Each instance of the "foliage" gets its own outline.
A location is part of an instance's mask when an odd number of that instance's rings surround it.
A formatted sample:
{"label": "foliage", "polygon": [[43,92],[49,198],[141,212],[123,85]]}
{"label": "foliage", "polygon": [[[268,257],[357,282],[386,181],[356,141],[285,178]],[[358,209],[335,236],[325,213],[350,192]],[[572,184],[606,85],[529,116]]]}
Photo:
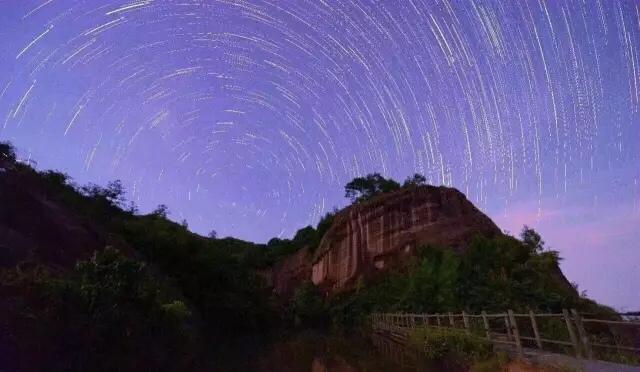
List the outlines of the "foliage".
{"label": "foliage", "polygon": [[162,218],[166,219],[170,213],[168,207],[164,204],[160,204],[149,214],[152,216],[158,218]]}
{"label": "foliage", "polygon": [[402,188],[412,187],[426,185],[427,179],[422,174],[416,173],[412,176],[406,178],[402,185],[390,178],[386,178],[377,173],[367,174],[365,177],[357,177],[353,179],[345,185],[345,197],[349,198],[352,203],[359,203],[370,199],[374,196],[395,191]]}
{"label": "foliage", "polygon": [[272,238],[266,245],[253,244],[243,247],[239,254],[243,263],[249,267],[256,268],[262,268],[270,266],[290,255],[305,247],[312,253],[318,248],[322,239],[332,224],[337,211],[335,210],[322,217],[315,229],[310,225],[300,229],[296,232],[293,239]]}
{"label": "foliage", "polygon": [[317,227],[316,227],[318,238],[318,244],[320,240],[321,240],[332,225],[335,218],[335,217],[339,211],[336,209],[332,210],[334,211],[329,212],[322,217],[318,223]]}
{"label": "foliage", "polygon": [[[27,360],[36,369],[46,366],[35,366],[38,362],[47,363],[46,368],[50,370],[94,370],[98,371],[131,370],[142,364],[151,369],[180,369],[189,364],[194,351],[194,335],[185,323],[191,314],[183,303],[182,317],[169,317],[165,306],[174,307],[178,300],[164,304],[170,297],[166,289],[150,276],[144,264],[125,257],[115,249],[107,248],[102,251],[96,252],[91,260],[79,262],[73,271],[63,276],[53,276],[45,270],[37,268],[30,274],[16,268],[13,275],[13,280],[4,282],[29,294],[15,303],[24,303],[19,315],[26,317],[15,324],[28,328],[27,335],[19,344],[34,342],[47,346],[39,352],[46,356],[38,360]],[[34,349],[18,350],[24,355],[32,354]]]}
{"label": "foliage", "polygon": [[170,320],[174,322],[178,323],[187,319],[192,315],[192,313],[184,302],[177,300],[173,301],[173,302],[161,305],[161,308],[165,317]]}
{"label": "foliage", "polygon": [[82,187],[81,190],[84,195],[90,198],[106,204],[114,208],[120,208],[124,207],[125,199],[125,190],[123,184],[118,180],[108,182],[106,187],[98,186],[100,185],[90,184]]}
{"label": "foliage", "polygon": [[422,312],[433,313],[466,310],[470,312],[487,311],[502,311],[506,309],[523,310],[558,311],[563,308],[594,308],[591,302],[581,298],[564,280],[558,267],[558,253],[550,250],[540,251],[512,237],[502,236],[491,239],[478,237],[471,242],[465,252],[458,254],[449,249],[427,246],[418,250],[415,260],[405,271],[391,273],[359,292],[339,296],[333,299],[331,309],[333,319],[336,323],[349,325],[360,322],[367,313],[375,311],[400,311],[417,313]]}
{"label": "foliage", "polygon": [[295,252],[302,247],[296,245],[293,241],[288,239],[273,238],[268,241],[266,246],[267,252],[272,262],[276,261],[283,257],[287,256]]}
{"label": "foliage", "polygon": [[70,185],[71,179],[67,174],[60,172],[50,170],[46,171],[40,172],[40,177],[44,186],[48,190],[52,192],[59,192],[70,189]]}
{"label": "foliage", "polygon": [[16,154],[15,147],[9,142],[0,142],[0,159],[6,160],[12,163],[16,161]]}
{"label": "foliage", "polygon": [[216,230],[212,230],[207,234],[208,238],[213,239],[217,239],[218,235]]}
{"label": "foliage", "polygon": [[468,334],[463,330],[451,328],[422,327],[414,329],[410,335],[410,343],[416,348],[424,352],[427,359],[434,360],[438,360],[446,358],[450,358],[454,360],[461,360],[470,361],[487,359],[491,352],[491,345],[487,340],[479,337]]}
{"label": "foliage", "polygon": [[407,178],[404,182],[402,186],[402,187],[406,187],[415,186],[425,185],[427,180],[426,177],[418,173],[416,173],[412,176]]}
{"label": "foliage", "polygon": [[545,250],[545,243],[542,239],[540,235],[534,230],[525,225],[522,230],[520,236],[523,243],[529,250],[532,253],[539,253]]}
{"label": "foliage", "polygon": [[327,309],[323,298],[319,290],[312,282],[308,281],[299,286],[296,291],[291,302],[291,310],[296,320],[300,323],[307,326],[312,326],[322,324],[326,319]]}
{"label": "foliage", "polygon": [[159,266],[162,271],[172,277],[186,298],[190,300],[202,315],[207,324],[209,335],[221,335],[244,330],[256,330],[271,316],[269,294],[259,277],[235,255],[233,246],[241,243],[235,239],[209,239],[193,234],[180,225],[156,215],[150,215],[123,221],[118,230],[127,241],[141,252],[147,260]]}
{"label": "foliage", "polygon": [[393,180],[385,178],[378,173],[373,173],[363,177],[357,177],[355,178],[345,185],[345,197],[349,198],[352,202],[360,202],[368,200],[374,196],[384,193],[391,192],[400,189],[400,184]]}
{"label": "foliage", "polygon": [[[149,215],[138,217],[134,203],[127,207],[124,187],[120,181],[109,182],[105,187],[92,184],[81,187],[75,186],[66,174],[53,171],[38,172],[28,167],[19,175],[34,188],[44,193],[48,198],[86,218],[86,222],[98,231],[106,233],[108,241],[135,252],[150,264],[159,277],[166,278],[171,284],[173,292],[186,299],[183,305],[189,304],[187,312],[201,315],[211,337],[230,333],[261,329],[264,322],[273,316],[270,294],[260,277],[242,259],[243,253],[255,248],[264,250],[264,245],[259,245],[231,238],[209,239],[190,232],[186,227],[168,220],[169,211],[166,205],[161,204]],[[180,318],[180,304],[170,301],[166,305],[153,310],[164,320]],[[92,287],[84,285],[83,299],[92,292],[100,295],[91,302],[97,304],[101,301],[113,302],[113,296],[108,296],[110,287]],[[89,272],[86,264],[78,268],[85,276],[94,278],[93,285],[113,283],[112,279],[103,275],[109,271]],[[101,268],[100,262],[96,261],[92,267],[96,269]],[[119,307],[118,311],[127,312],[127,308]],[[135,271],[129,271],[129,275],[134,275]]]}
{"label": "foliage", "polygon": [[[142,257],[150,268],[111,249],[96,254],[92,260],[80,263],[68,276],[57,278],[38,273],[29,288],[36,288],[44,308],[36,306],[24,308],[28,318],[39,319],[37,333],[48,343],[55,346],[54,354],[64,363],[73,363],[59,369],[105,369],[116,370],[124,364],[137,362],[132,359],[142,344],[145,353],[138,360],[152,360],[144,366],[159,370],[171,363],[169,350],[177,352],[191,343],[181,341],[189,334],[187,325],[202,316],[208,336],[219,339],[246,331],[262,330],[276,316],[268,289],[254,269],[269,266],[304,247],[313,252],[332,225],[337,211],[330,212],[321,219],[316,227],[308,226],[298,230],[292,240],[275,238],[265,244],[255,244],[232,238],[206,238],[190,232],[187,227],[168,220],[168,207],[162,204],[148,215],[138,217],[134,203],[125,211],[125,190],[118,180],[104,186],[92,185],[77,188],[66,174],[52,171],[36,172],[27,165],[20,172],[36,178],[45,195],[83,216],[121,246],[131,247],[136,257]],[[291,313],[305,325],[322,324],[328,313],[338,324],[355,324],[371,311],[443,312],[447,311],[523,309],[554,310],[564,307],[596,306],[593,302],[581,298],[564,282],[558,267],[558,253],[545,248],[544,243],[536,232],[525,227],[521,241],[508,237],[474,240],[463,255],[435,247],[422,247],[411,266],[401,272],[393,272],[370,286],[361,288],[357,293],[338,296],[328,305],[313,283],[306,283],[297,290],[290,306]],[[347,196],[358,202],[400,188],[399,183],[376,174],[352,180],[345,188]],[[426,178],[417,174],[404,181],[403,188],[423,184]],[[15,156],[14,148],[4,146],[0,150],[4,157]]]}
{"label": "foliage", "polygon": [[317,241],[318,239],[317,231],[310,225],[298,230],[294,236],[293,243],[298,246],[307,246],[316,245],[320,242]]}

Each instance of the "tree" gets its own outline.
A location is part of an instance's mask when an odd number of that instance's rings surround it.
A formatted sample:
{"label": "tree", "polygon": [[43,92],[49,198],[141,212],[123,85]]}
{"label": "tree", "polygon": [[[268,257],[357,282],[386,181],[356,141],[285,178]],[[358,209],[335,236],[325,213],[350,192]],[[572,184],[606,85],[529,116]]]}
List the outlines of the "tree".
{"label": "tree", "polygon": [[291,309],[297,323],[301,323],[305,325],[312,326],[320,324],[326,319],[327,307],[321,294],[319,288],[314,285],[310,280],[300,285],[296,290],[291,302]]}
{"label": "tree", "polygon": [[124,196],[125,194],[125,189],[120,180],[115,180],[108,183],[106,187],[104,187],[94,184],[90,184],[82,187],[82,192],[89,197],[98,200],[104,200],[114,207],[121,207],[125,204],[126,200]]}
{"label": "tree", "polygon": [[[44,277],[41,288],[35,287],[42,296],[39,300],[47,307],[30,320],[39,325],[32,328],[44,333],[45,340],[51,343],[52,356],[62,363],[50,368],[56,370],[131,370],[131,366],[143,363],[153,369],[181,370],[182,368],[168,367],[180,353],[186,353],[191,342],[186,333],[187,321],[191,313],[190,309],[182,302],[174,298],[167,288],[147,270],[144,263],[125,256],[113,248],[107,247],[103,250],[97,251],[89,261],[79,261],[71,272],[61,277]],[[176,346],[177,354],[168,353],[169,345]]]}
{"label": "tree", "polygon": [[15,147],[9,142],[0,142],[0,159],[8,160],[10,162],[15,162],[16,160],[16,154]]}
{"label": "tree", "polygon": [[403,187],[414,186],[418,186],[426,184],[426,177],[416,172],[413,176],[409,177],[404,181],[403,186]]}
{"label": "tree", "polygon": [[522,230],[520,236],[523,243],[528,248],[531,253],[539,253],[543,251],[545,247],[544,248],[545,243],[542,239],[540,235],[533,229],[525,225]]}
{"label": "tree", "polygon": [[167,217],[170,213],[168,207],[164,204],[159,204],[151,213],[151,215],[158,218],[162,218],[166,219]]}
{"label": "tree", "polygon": [[267,247],[270,251],[271,257],[276,260],[281,257],[288,255],[295,252],[299,247],[295,245],[293,241],[288,239],[273,238],[268,241]]}
{"label": "tree", "polygon": [[391,192],[399,189],[401,185],[392,179],[386,179],[378,173],[373,173],[363,177],[357,177],[345,185],[345,197],[349,198],[353,202],[361,202],[367,200],[376,195],[383,193]]}
{"label": "tree", "polygon": [[126,212],[132,215],[137,215],[139,211],[138,206],[132,201],[131,200],[126,209]]}
{"label": "tree", "polygon": [[46,183],[50,186],[54,186],[56,188],[60,188],[65,186],[69,184],[71,179],[70,176],[65,173],[60,172],[51,170],[45,171],[40,173],[40,174],[45,183]]}
{"label": "tree", "polygon": [[208,235],[209,238],[213,240],[217,239],[217,231],[215,230],[211,230]]}
{"label": "tree", "polygon": [[329,229],[333,223],[334,218],[338,214],[339,210],[337,208],[332,211],[325,214],[320,220],[317,225],[316,229],[318,233],[320,240]]}
{"label": "tree", "polygon": [[304,246],[309,246],[316,245],[317,233],[315,229],[311,226],[307,226],[298,230],[295,235],[293,239],[294,244],[296,244],[300,249]]}

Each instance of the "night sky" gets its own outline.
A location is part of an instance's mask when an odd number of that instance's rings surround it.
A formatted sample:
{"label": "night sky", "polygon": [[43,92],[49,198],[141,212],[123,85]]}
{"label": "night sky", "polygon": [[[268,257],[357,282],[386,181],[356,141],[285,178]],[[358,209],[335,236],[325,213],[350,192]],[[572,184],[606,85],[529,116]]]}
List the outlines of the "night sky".
{"label": "night sky", "polygon": [[220,236],[233,236],[262,243],[275,236],[290,237],[300,227],[316,223],[321,215],[344,204],[343,186],[350,178],[376,171],[399,180],[419,171],[433,184],[457,187],[504,229],[516,234],[525,223],[539,230],[549,245],[562,253],[564,273],[595,299],[623,310],[640,307],[640,1],[592,0],[581,1],[283,0],[260,1],[212,0],[83,0],[0,0],[0,139],[14,142],[22,159],[35,159],[39,169],[53,168],[67,172],[80,184],[121,179],[143,213],[162,203],[169,205],[172,220],[187,220],[191,229],[204,234],[215,228]]}

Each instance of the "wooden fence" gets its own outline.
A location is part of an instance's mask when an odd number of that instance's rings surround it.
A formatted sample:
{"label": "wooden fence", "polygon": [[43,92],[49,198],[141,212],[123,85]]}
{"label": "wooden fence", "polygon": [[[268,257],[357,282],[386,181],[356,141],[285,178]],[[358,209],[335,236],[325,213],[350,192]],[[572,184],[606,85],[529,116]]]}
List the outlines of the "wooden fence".
{"label": "wooden fence", "polygon": [[449,313],[439,314],[375,313],[371,315],[371,323],[374,331],[382,331],[394,337],[406,340],[412,329],[420,327],[435,327],[458,328],[472,335],[485,338],[491,343],[509,345],[514,348],[519,355],[523,356],[525,349],[542,352],[572,354],[579,358],[610,360],[627,363],[637,363],[640,359],[640,321],[613,315],[605,317],[588,314],[581,314],[574,310],[564,310],[560,313],[516,313],[511,310],[501,313],[491,313],[469,314],[465,312],[458,314]]}

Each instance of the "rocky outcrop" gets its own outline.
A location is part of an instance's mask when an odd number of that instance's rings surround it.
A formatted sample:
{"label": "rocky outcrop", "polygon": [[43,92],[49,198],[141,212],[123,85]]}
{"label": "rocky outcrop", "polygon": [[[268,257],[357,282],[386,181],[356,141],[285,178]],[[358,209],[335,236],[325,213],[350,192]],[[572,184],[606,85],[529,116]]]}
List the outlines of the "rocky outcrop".
{"label": "rocky outcrop", "polygon": [[285,299],[292,297],[296,288],[302,283],[311,279],[312,265],[312,255],[306,246],[276,263],[273,267],[259,271],[260,276],[264,278],[266,283],[280,298]]}
{"label": "rocky outcrop", "polygon": [[445,187],[417,186],[378,196],[369,201],[351,206],[342,211],[336,216],[332,226],[325,235],[313,257],[311,276],[313,282],[329,293],[333,294],[355,288],[358,282],[369,278],[394,266],[401,266],[409,261],[418,247],[428,245],[447,247],[460,252],[475,235],[494,236],[502,233],[498,227],[484,214],[480,211],[458,190]]}

